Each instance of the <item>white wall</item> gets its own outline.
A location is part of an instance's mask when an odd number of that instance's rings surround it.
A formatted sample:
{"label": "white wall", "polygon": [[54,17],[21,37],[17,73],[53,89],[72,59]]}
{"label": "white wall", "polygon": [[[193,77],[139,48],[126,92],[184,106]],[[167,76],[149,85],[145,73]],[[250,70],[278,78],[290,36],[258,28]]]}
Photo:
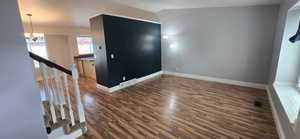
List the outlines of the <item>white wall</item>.
{"label": "white wall", "polygon": [[[287,18],[288,18],[288,12],[290,8],[296,4],[300,0],[285,0],[281,3],[280,7],[278,20],[276,30],[276,34],[274,42],[274,48],[273,52],[272,61],[270,72],[270,77],[269,81],[270,93],[272,98],[274,102],[275,108],[277,111],[279,119],[280,124],[281,123],[284,135],[285,135],[286,139],[299,139],[300,135],[296,136],[292,129],[287,115],[274,88],[272,84],[274,83],[276,78],[284,82],[285,81],[292,81],[287,78],[284,78],[284,74],[289,71],[287,71],[284,73],[280,73],[280,71],[284,71],[283,69],[278,66],[282,65],[282,64],[279,59],[281,51],[286,51],[282,49],[293,49],[295,48],[291,47],[285,45],[281,45],[286,41],[284,37]],[[280,75],[277,78],[276,75]],[[288,77],[292,77],[290,76],[285,76]],[[295,69],[290,69],[293,70]]]}
{"label": "white wall", "polygon": [[160,12],[159,15],[162,25],[162,33],[169,36],[168,42],[163,39],[162,52],[162,61],[163,69],[168,71],[192,74],[240,81],[266,84],[268,81],[269,70],[272,56],[273,44],[279,6],[256,6],[254,7],[239,7],[217,8],[186,9],[180,10],[168,10]]}
{"label": "white wall", "polygon": [[280,84],[293,84],[295,87],[298,80],[298,79],[300,71],[300,42],[292,43],[289,40],[289,38],[296,34],[298,27],[300,19],[300,9],[297,10],[292,10],[288,12],[286,19],[285,29],[284,32],[280,54],[277,71],[276,82]]}
{"label": "white wall", "polygon": [[0,60],[1,64],[0,73],[0,118],[0,139],[47,139],[42,117],[40,97],[34,81],[34,75],[26,47],[25,39],[23,35],[23,30],[16,0],[2,0],[0,3],[0,10],[1,24],[0,29],[1,33],[0,42]]}

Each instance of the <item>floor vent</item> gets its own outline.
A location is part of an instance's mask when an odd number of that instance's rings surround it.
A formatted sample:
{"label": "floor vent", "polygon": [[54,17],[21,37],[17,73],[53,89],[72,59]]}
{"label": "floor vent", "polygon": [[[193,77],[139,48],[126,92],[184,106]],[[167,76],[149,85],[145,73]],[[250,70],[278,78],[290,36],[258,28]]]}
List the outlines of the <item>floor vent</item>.
{"label": "floor vent", "polygon": [[262,103],[259,101],[254,101],[254,106],[257,107],[262,107]]}

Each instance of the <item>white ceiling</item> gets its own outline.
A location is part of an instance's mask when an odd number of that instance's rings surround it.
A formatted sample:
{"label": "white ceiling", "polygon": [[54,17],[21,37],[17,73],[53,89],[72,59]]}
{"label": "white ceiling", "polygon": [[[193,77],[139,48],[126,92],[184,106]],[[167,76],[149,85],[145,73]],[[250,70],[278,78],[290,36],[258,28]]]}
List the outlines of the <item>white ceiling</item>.
{"label": "white ceiling", "polygon": [[32,19],[34,24],[52,25],[63,26],[72,26],[89,27],[89,18],[95,15],[108,12],[110,13],[136,17],[151,20],[158,20],[154,13],[158,12],[162,10],[173,9],[193,8],[216,7],[239,6],[261,5],[265,5],[278,4],[281,0],[19,0],[20,11],[23,22],[28,23],[28,17],[25,15],[28,13],[32,13],[33,15]]}
{"label": "white ceiling", "polygon": [[154,12],[158,12],[162,10],[174,9],[195,8],[217,7],[247,6],[260,5],[267,5],[276,4],[280,3],[280,0],[113,0],[113,1],[127,5],[129,5],[133,7],[143,9],[147,11]]}
{"label": "white ceiling", "polygon": [[158,21],[154,13],[148,12],[111,1],[112,0],[18,0],[19,4],[20,12],[22,20],[24,23],[28,24],[29,20],[28,16],[25,15],[29,13],[33,14],[32,19],[34,25],[40,25],[63,26],[68,26],[85,27],[89,27],[89,18],[99,14],[108,13],[127,16],[132,16],[138,18],[143,18],[149,20],[153,20]]}

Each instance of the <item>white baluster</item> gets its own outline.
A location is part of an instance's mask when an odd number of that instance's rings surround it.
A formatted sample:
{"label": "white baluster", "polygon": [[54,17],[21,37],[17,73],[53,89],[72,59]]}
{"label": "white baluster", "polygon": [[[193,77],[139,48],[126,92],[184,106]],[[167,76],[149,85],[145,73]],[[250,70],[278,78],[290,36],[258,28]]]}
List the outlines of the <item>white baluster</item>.
{"label": "white baluster", "polygon": [[48,80],[47,75],[44,74],[47,74],[46,66],[42,63],[39,62],[40,71],[42,76],[42,78],[44,85],[45,93],[44,91],[45,96],[45,100],[48,101],[50,100],[50,97],[49,84]]}
{"label": "white baluster", "polygon": [[72,72],[73,84],[75,92],[77,107],[78,116],[80,123],[86,122],[85,121],[85,119],[84,108],[81,100],[80,91],[78,80],[79,77],[77,67],[76,69],[76,64],[72,64]]}
{"label": "white baluster", "polygon": [[64,82],[65,90],[67,98],[67,103],[68,105],[70,118],[72,126],[76,125],[75,124],[74,114],[73,111],[70,97],[69,92],[68,83],[67,74],[65,73],[63,73],[64,77]]}
{"label": "white baluster", "polygon": [[58,98],[60,109],[61,114],[61,118],[64,119],[66,118],[65,113],[63,105],[64,107],[65,102],[64,93],[62,87],[60,72],[56,69],[54,69],[54,73],[56,88],[56,93],[58,94],[56,94]]}
{"label": "white baluster", "polygon": [[[42,78],[45,90],[44,93],[44,95],[40,94],[41,96],[41,101],[42,99],[41,105],[42,103],[41,107],[42,105],[41,109],[42,107],[42,114],[45,115],[47,114],[45,108],[44,104],[43,106],[43,99],[46,99],[44,101],[47,101],[47,97],[48,93],[46,90],[45,79],[43,75],[43,70],[42,72],[41,68],[39,68],[41,72],[42,76]],[[40,67],[41,67],[41,64],[43,63],[38,62]],[[44,97],[46,98],[43,98]]]}
{"label": "white baluster", "polygon": [[41,102],[41,107],[42,105],[41,110],[42,108],[42,114],[45,115],[46,115],[46,111],[44,107],[43,102]]}
{"label": "white baluster", "polygon": [[50,76],[51,74],[50,79],[50,87],[51,85],[50,89],[51,87],[52,96],[53,100],[52,98],[54,104],[57,105],[59,104],[59,100],[57,92],[57,88],[55,84],[56,84],[54,78],[55,80],[54,70],[56,69],[51,68],[51,70],[50,74],[51,72]]}
{"label": "white baluster", "polygon": [[40,64],[41,70],[44,83],[45,88],[46,100],[50,101],[49,102],[51,116],[53,123],[56,123],[57,121],[56,114],[53,102],[54,102],[53,100],[53,96],[52,92],[50,88],[51,85],[49,83],[49,79],[47,67],[45,64],[41,63]]}

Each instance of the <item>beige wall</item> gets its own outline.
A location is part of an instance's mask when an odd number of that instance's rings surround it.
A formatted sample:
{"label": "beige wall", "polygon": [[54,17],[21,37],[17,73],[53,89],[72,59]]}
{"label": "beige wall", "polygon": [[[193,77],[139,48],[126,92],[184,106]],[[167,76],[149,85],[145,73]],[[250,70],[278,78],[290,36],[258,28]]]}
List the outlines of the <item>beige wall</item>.
{"label": "beige wall", "polygon": [[[74,63],[73,57],[78,54],[77,50],[77,46],[76,37],[80,35],[90,35],[90,31],[89,28],[69,27],[52,26],[34,25],[34,32],[39,33],[44,33],[46,38],[47,44],[48,55],[50,59],[51,60],[55,60],[58,64],[62,64],[64,67],[69,68],[72,63]],[[24,32],[30,32],[31,28],[28,24],[24,24]]]}
{"label": "beige wall", "polygon": [[46,34],[45,36],[47,43],[48,56],[51,61],[56,61],[54,62],[64,67],[69,68],[70,68],[70,64],[72,63],[71,58],[72,60],[71,53],[70,48],[65,46],[69,46],[68,41],[68,36],[66,35],[50,35]]}

